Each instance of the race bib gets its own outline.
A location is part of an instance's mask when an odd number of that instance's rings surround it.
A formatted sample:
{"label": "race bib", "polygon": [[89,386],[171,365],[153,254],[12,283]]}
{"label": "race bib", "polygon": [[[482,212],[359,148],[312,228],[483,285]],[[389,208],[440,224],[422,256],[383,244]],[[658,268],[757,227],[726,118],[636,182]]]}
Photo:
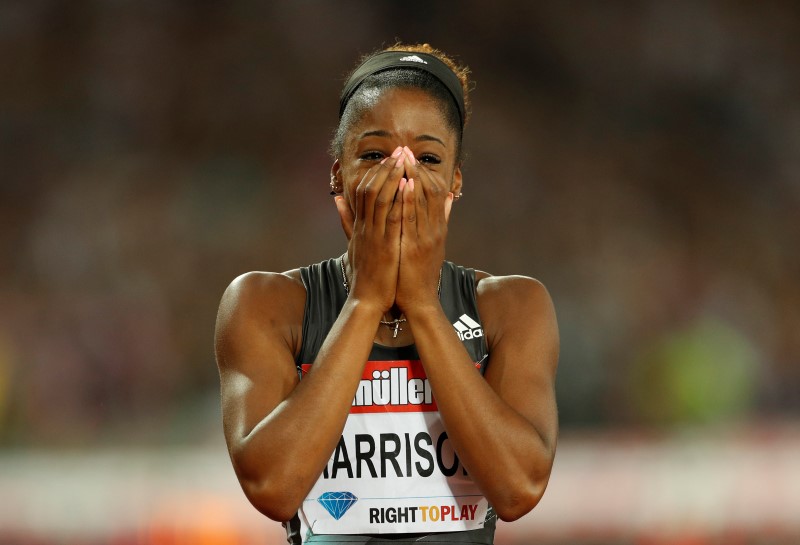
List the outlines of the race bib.
{"label": "race bib", "polygon": [[[321,476],[304,502],[299,514],[302,523],[315,534],[421,533],[464,531],[483,527],[488,504],[458,459],[443,427],[435,400],[421,362],[420,361],[371,361],[367,363],[340,440]],[[304,374],[311,365],[302,365]]]}

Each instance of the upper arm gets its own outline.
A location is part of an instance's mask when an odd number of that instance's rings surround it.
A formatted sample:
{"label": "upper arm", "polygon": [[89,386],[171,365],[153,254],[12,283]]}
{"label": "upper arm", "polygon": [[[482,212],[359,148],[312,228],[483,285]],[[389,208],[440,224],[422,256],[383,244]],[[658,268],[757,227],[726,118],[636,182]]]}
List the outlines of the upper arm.
{"label": "upper arm", "polygon": [[294,355],[299,346],[306,291],[299,280],[284,274],[268,273],[247,273],[234,280],[226,290],[220,303],[215,332],[215,352],[220,375],[223,422],[226,439],[232,455],[239,441],[248,435],[255,426],[289,395],[298,382],[294,359]]}
{"label": "upper arm", "polygon": [[485,378],[494,391],[510,406],[531,423],[549,449],[554,452],[558,429],[557,412],[555,394],[555,380],[559,351],[559,337],[554,307],[548,292],[541,283],[531,278],[518,276],[483,278],[478,285],[478,304],[489,347],[490,361],[485,374]]}

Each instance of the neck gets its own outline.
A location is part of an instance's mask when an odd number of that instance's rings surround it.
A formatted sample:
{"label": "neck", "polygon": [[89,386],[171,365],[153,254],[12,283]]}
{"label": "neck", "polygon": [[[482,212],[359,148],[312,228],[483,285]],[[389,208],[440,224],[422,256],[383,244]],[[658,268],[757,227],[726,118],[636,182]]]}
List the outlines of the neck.
{"label": "neck", "polygon": [[389,321],[399,319],[403,314],[402,312],[395,303],[389,310],[386,314],[386,319]]}

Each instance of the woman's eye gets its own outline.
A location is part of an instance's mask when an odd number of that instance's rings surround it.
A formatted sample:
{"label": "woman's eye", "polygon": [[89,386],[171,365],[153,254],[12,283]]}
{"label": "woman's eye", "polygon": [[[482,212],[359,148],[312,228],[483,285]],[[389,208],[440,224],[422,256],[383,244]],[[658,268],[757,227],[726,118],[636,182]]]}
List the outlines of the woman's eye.
{"label": "woman's eye", "polygon": [[361,160],[370,161],[380,161],[386,156],[382,153],[377,151],[370,151],[363,153],[360,157]]}
{"label": "woman's eye", "polygon": [[419,162],[427,164],[431,164],[433,165],[441,163],[441,159],[434,155],[428,154],[424,154],[418,158]]}

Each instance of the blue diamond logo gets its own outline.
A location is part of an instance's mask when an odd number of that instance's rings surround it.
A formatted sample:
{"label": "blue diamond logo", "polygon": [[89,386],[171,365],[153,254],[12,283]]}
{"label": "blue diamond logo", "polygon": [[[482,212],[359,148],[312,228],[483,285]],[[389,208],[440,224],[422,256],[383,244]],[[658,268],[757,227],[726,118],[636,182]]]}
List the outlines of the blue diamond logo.
{"label": "blue diamond logo", "polygon": [[349,492],[326,492],[321,494],[317,501],[338,521],[358,500],[356,496]]}

